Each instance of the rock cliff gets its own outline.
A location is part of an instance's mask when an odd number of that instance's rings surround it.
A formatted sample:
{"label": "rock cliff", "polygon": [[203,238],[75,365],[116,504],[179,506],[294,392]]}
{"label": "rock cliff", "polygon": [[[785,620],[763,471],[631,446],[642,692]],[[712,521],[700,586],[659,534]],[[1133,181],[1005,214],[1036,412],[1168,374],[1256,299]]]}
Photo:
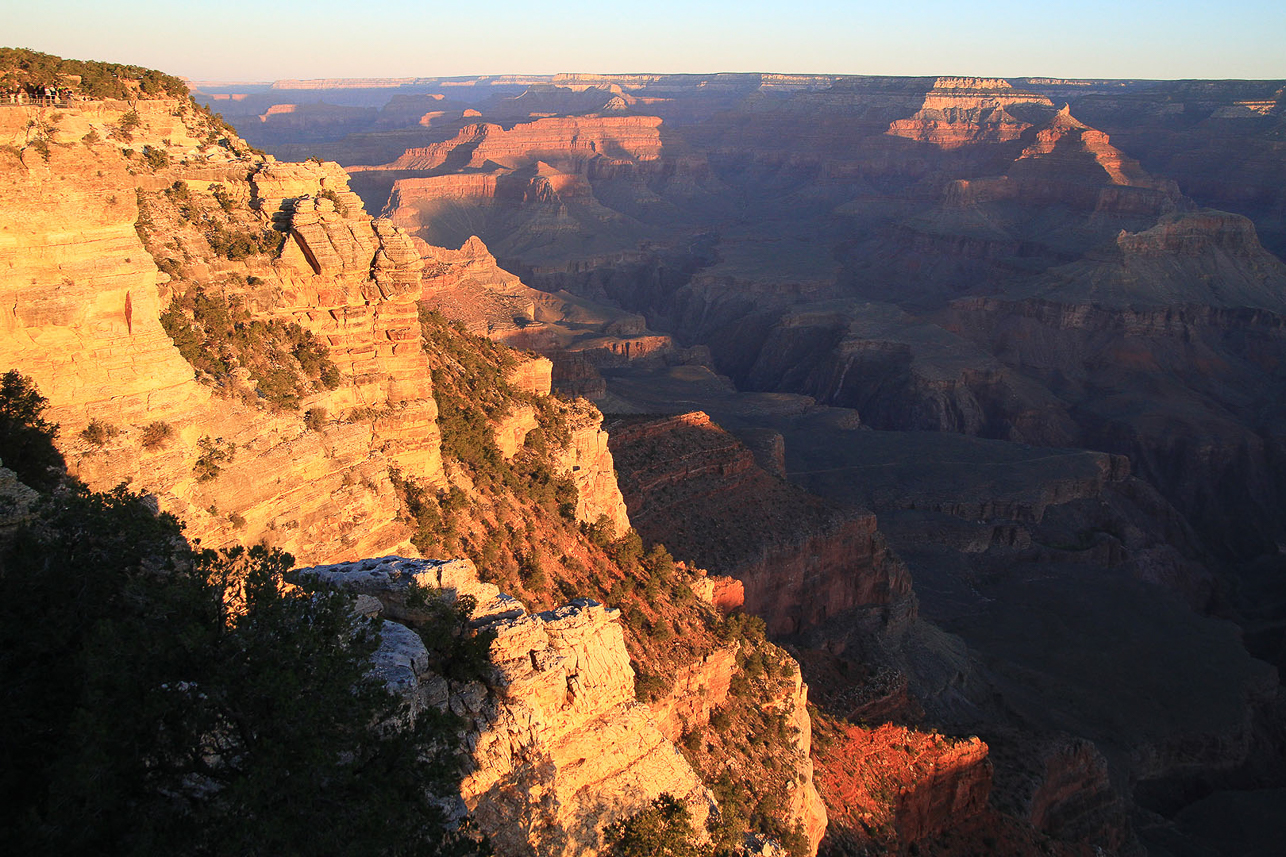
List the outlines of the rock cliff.
{"label": "rock cliff", "polygon": [[658,157],[661,145],[659,133],[660,119],[655,117],[574,117],[544,119],[519,124],[507,130],[497,125],[482,123],[465,127],[454,139],[427,148],[407,150],[400,158],[382,168],[392,170],[432,170],[447,166],[453,169],[484,167],[488,162],[511,167],[537,159],[545,152],[586,159],[599,155],[616,156],[645,160]]}
{"label": "rock cliff", "polygon": [[[447,708],[466,718],[469,762],[460,795],[479,828],[503,854],[566,855],[600,853],[604,826],[642,810],[660,793],[672,794],[690,807],[699,830],[715,807],[711,793],[660,729],[648,708],[634,700],[634,677],[616,612],[586,599],[546,613],[530,614],[492,585],[480,583],[470,562],[384,558],[301,570],[297,574],[379,599],[386,614],[404,620],[415,614],[406,602],[412,583],[451,600],[467,594],[479,600],[473,625],[496,633],[490,647],[491,671],[484,681],[452,682],[426,672],[427,657],[406,657],[407,670],[390,669],[388,676],[418,704]],[[388,621],[384,635],[387,655],[402,637],[401,626]]]}
{"label": "rock cliff", "polygon": [[614,533],[621,535],[630,529],[631,523],[618,481],[608,433],[602,429],[603,416],[594,406],[583,400],[574,400],[567,408],[566,413],[571,428],[571,442],[555,453],[555,466],[561,472],[569,475],[578,489],[576,517],[580,520],[592,523],[604,518],[611,524]]}
{"label": "rock cliff", "polygon": [[920,108],[913,116],[892,122],[887,133],[892,136],[930,143],[946,151],[968,145],[1009,142],[1020,139],[1024,131],[1031,127],[1032,107],[1037,116],[1053,107],[1048,98],[1042,95],[1017,90],[1006,80],[951,77],[942,77],[934,81]]}
{"label": "rock cliff", "polygon": [[[408,546],[387,470],[395,465],[429,481],[442,479],[433,402],[418,341],[419,258],[397,229],[366,218],[342,171],[332,164],[281,165],[250,154],[236,137],[186,105],[172,101],[81,102],[66,108],[8,108],[0,117],[6,149],[0,156],[3,193],[16,201],[3,212],[6,323],[0,361],[33,377],[50,402],[70,469],[94,488],[130,480],[188,523],[188,533],[211,547],[261,539],[314,561]],[[198,286],[215,290],[262,321],[294,322],[327,346],[340,372],[334,390],[319,390],[302,402],[332,417],[310,432],[295,412],[264,407],[256,384],[242,374],[223,386],[201,384],[159,323],[168,301]],[[288,235],[283,251],[216,253],[207,233],[234,243],[238,234],[254,236],[271,225]],[[78,438],[93,418],[116,430],[101,446]],[[29,126],[46,129],[48,160],[28,145]],[[197,468],[216,449],[222,462],[204,479]]]}
{"label": "rock cliff", "polygon": [[987,811],[993,776],[987,744],[975,737],[967,741],[923,733],[890,724],[872,728],[828,723],[823,746],[817,758],[819,787],[833,822],[826,841],[832,849],[874,847],[893,854],[923,849],[947,831],[962,830]]}
{"label": "rock cliff", "polygon": [[705,413],[697,412],[669,417],[616,419],[609,425],[610,441],[621,475],[622,488],[633,523],[646,540],[662,541],[675,553],[719,573],[734,577],[744,585],[744,608],[765,618],[772,633],[793,633],[822,623],[833,616],[864,610],[877,612],[910,597],[910,580],[901,564],[887,551],[872,514],[825,503],[758,467],[749,449],[713,423]]}

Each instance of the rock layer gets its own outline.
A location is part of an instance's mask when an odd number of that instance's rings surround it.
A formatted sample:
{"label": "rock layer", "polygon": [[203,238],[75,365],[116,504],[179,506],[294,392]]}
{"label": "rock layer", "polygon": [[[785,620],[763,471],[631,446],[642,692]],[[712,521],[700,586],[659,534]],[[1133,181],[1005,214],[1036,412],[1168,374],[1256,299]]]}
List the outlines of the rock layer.
{"label": "rock layer", "polygon": [[903,566],[887,552],[873,515],[824,502],[757,467],[752,452],[700,412],[669,417],[616,419],[610,425],[610,441],[620,470],[622,487],[633,523],[646,540],[662,541],[677,555],[742,581],[745,610],[764,616],[772,633],[793,633],[857,609],[881,610],[910,596],[910,580]]}
{"label": "rock layer", "polygon": [[297,574],[380,599],[387,614],[413,620],[416,610],[405,605],[412,582],[439,590],[449,601],[467,594],[479,599],[473,625],[497,633],[490,650],[492,672],[485,682],[447,682],[422,670],[415,676],[415,654],[398,657],[395,644],[402,632],[386,633],[379,667],[396,686],[421,703],[448,707],[468,720],[469,770],[461,785],[461,797],[479,828],[504,854],[565,855],[600,853],[603,827],[642,810],[660,793],[670,793],[691,808],[698,831],[715,807],[711,794],[661,730],[648,708],[634,700],[634,677],[615,610],[584,599],[534,616],[489,584],[479,583],[471,562],[386,558],[300,570]]}
{"label": "rock layer", "polygon": [[[125,482],[158,496],[161,508],[186,520],[188,535],[211,547],[261,539],[311,561],[410,547],[387,470],[393,466],[430,483],[442,479],[433,401],[416,316],[421,262],[405,237],[388,223],[369,220],[336,164],[280,165],[245,154],[234,136],[223,147],[206,141],[204,118],[174,102],[89,102],[58,111],[56,122],[42,108],[6,108],[0,118],[4,143],[25,143],[29,124],[51,128],[48,161],[32,149],[0,154],[0,187],[12,201],[0,219],[0,288],[7,310],[0,361],[33,377],[62,428],[59,444],[73,472],[95,489]],[[218,398],[195,375],[161,327],[159,316],[173,289],[188,287],[160,271],[134,226],[147,236],[136,199],[146,197],[149,222],[174,230],[152,247],[159,255],[182,256],[190,274],[243,303],[257,318],[297,322],[327,345],[340,370],[341,384],[304,402],[335,417],[319,432],[307,432],[297,414],[262,409],[249,397]],[[254,230],[272,223],[291,234],[281,258],[257,258],[238,263],[215,256],[162,189],[175,183],[213,207],[212,186],[228,201],[228,228]],[[121,147],[121,120],[131,109],[140,118],[129,145],[165,152],[169,163],[152,173]],[[205,436],[236,451],[215,479],[200,482],[193,471]],[[101,448],[77,436],[93,417],[120,430]],[[169,440],[145,446],[144,429],[153,422],[170,425]]]}

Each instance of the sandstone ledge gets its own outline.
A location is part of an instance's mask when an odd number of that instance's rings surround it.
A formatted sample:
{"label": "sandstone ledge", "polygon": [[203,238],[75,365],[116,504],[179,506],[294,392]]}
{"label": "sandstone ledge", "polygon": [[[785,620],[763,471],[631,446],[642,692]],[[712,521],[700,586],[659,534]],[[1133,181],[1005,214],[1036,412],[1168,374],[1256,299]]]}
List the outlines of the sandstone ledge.
{"label": "sandstone ledge", "polygon": [[413,585],[437,591],[449,601],[468,594],[479,601],[473,624],[497,633],[491,645],[492,672],[484,682],[452,682],[427,671],[428,657],[417,635],[403,624],[384,620],[373,670],[418,711],[431,704],[454,712],[467,720],[465,743],[469,755],[459,797],[500,853],[519,855],[574,855],[599,853],[604,826],[638,812],[664,791],[688,804],[700,831],[715,806],[712,795],[660,728],[648,708],[634,700],[634,677],[616,610],[583,598],[553,610],[530,615],[516,600],[478,579],[471,561],[415,559],[392,556],[297,570],[296,576],[326,583],[363,599],[362,610],[369,611],[376,599],[387,616],[413,622],[417,612],[406,604]]}

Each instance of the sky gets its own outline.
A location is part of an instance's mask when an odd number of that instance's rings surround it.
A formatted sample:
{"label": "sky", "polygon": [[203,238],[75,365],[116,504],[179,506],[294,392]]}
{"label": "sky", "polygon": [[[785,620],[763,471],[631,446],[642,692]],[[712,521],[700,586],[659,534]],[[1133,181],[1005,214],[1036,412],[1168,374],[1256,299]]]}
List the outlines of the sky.
{"label": "sky", "polygon": [[1286,4],[1283,0],[1062,2],[966,0],[849,0],[694,0],[511,2],[429,2],[425,0],[254,0],[109,0],[0,0],[0,45],[30,48],[67,57],[132,63],[199,80],[254,81],[340,77],[422,77],[499,74],[756,71],[841,74],[1027,76],[1094,78],[1286,78]]}

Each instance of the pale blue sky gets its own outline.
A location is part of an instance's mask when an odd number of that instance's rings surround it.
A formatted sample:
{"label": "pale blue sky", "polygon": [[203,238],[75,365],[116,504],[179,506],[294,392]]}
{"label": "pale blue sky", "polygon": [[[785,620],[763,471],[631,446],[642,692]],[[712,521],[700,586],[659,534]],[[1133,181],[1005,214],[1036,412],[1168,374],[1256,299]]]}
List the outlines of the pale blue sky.
{"label": "pale blue sky", "polygon": [[219,3],[146,0],[0,0],[0,45],[29,47],[65,56],[135,63],[198,79],[239,80],[333,77],[396,77],[511,73],[764,71],[869,74],[1180,78],[1286,78],[1286,4],[1285,0],[1067,2],[901,0],[842,2],[831,0],[651,0],[647,2],[492,2],[228,0]]}

